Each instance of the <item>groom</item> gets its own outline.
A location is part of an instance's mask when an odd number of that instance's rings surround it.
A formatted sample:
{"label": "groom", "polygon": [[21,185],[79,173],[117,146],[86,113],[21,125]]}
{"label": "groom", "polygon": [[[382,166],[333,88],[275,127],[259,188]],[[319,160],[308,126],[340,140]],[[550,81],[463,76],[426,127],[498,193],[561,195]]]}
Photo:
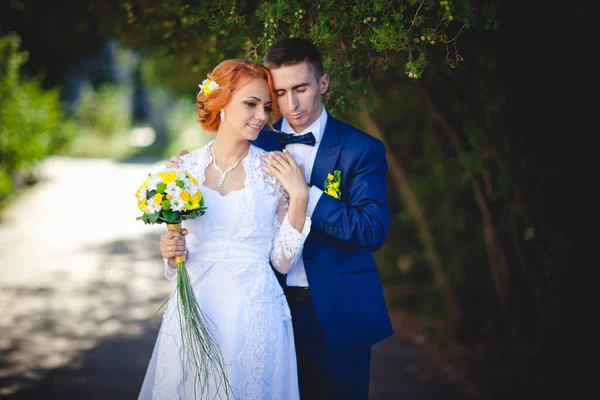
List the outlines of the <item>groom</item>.
{"label": "groom", "polygon": [[[283,117],[274,127],[283,133],[263,131],[253,143],[267,151],[286,149],[304,169],[310,195],[307,212],[312,220],[311,232],[306,240],[302,255],[286,276],[279,276],[291,309],[298,363],[301,399],[368,399],[371,346],[393,333],[373,254],[384,242],[390,222],[386,194],[386,179],[387,167],[384,144],[371,136],[332,117],[324,108],[321,97],[328,90],[329,76],[324,74],[320,53],[311,42],[298,38],[283,40],[273,45],[265,56],[264,63],[271,71],[279,107]],[[336,171],[342,172],[338,193],[334,190],[325,191],[324,183]]]}
{"label": "groom", "polygon": [[[305,243],[303,252],[286,276],[277,273],[291,309],[298,366],[300,393],[302,400],[368,400],[371,346],[392,334],[392,328],[373,254],[384,242],[390,222],[386,194],[386,180],[387,166],[384,146],[380,141],[361,131],[332,117],[324,108],[321,97],[328,90],[329,76],[324,74],[320,53],[311,42],[297,37],[273,44],[263,61],[271,71],[280,110],[284,117],[273,126],[281,133],[264,130],[253,143],[266,151],[279,151],[286,149],[304,169],[310,195],[307,211],[312,220],[311,231]],[[325,181],[335,176],[334,171],[341,171],[340,185],[326,190]]]}

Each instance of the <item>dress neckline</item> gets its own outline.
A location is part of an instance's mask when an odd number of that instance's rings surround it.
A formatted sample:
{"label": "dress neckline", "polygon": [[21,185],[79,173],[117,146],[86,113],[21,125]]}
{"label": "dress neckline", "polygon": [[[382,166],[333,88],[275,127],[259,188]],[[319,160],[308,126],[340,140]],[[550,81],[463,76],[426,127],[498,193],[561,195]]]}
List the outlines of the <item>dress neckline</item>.
{"label": "dress neckline", "polygon": [[225,194],[221,194],[218,190],[212,189],[202,184],[202,190],[203,190],[215,193],[216,194],[223,198],[227,197],[232,194],[239,193],[243,192],[249,188],[246,185],[244,188],[230,191]]}
{"label": "dress neckline", "polygon": [[250,187],[250,175],[248,167],[249,160],[253,154],[255,150],[255,146],[251,143],[248,151],[246,155],[240,163],[245,172],[244,185],[243,189],[232,190],[226,193],[227,194],[222,194],[217,190],[208,187],[204,185],[206,178],[206,169],[209,168],[213,161],[213,157],[210,149],[213,145],[214,139],[213,139],[203,148],[205,155],[207,158],[207,164],[203,167],[202,174],[202,180],[199,185],[206,190],[213,192],[217,194],[222,198],[226,197],[233,193],[239,192],[243,192]]}

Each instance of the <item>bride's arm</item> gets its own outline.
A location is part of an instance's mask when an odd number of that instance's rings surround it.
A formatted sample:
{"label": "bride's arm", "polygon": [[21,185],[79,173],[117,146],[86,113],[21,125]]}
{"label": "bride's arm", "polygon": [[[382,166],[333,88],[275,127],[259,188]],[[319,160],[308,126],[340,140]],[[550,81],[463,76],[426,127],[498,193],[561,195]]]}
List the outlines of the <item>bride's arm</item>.
{"label": "bride's arm", "polygon": [[[270,255],[271,262],[274,268],[281,273],[286,274],[302,252],[304,243],[310,231],[311,223],[310,218],[305,215],[306,205],[303,212],[300,206],[294,206],[293,201],[286,196],[283,196],[278,205],[276,220],[277,228],[273,248]],[[301,210],[292,210],[297,207]],[[301,227],[300,230],[295,227]]]}
{"label": "bride's arm", "polygon": [[272,263],[275,269],[282,273],[287,273],[298,255],[301,254],[304,242],[310,230],[310,218],[306,216],[307,205],[309,197],[308,186],[305,181],[303,169],[298,166],[290,154],[286,152],[271,152],[264,154],[262,158],[267,165],[263,165],[263,170],[275,178],[287,194],[280,199],[277,212],[278,228],[271,257]]}

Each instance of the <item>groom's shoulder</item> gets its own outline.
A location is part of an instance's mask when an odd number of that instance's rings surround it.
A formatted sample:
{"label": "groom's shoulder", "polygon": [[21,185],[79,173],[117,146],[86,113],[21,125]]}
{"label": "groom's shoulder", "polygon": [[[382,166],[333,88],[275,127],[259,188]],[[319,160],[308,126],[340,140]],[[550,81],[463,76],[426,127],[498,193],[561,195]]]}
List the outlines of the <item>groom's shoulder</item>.
{"label": "groom's shoulder", "polygon": [[250,142],[257,147],[267,151],[271,151],[276,149],[278,145],[277,134],[276,130],[278,130],[280,126],[279,120],[278,123],[273,125],[274,130],[268,126],[266,126],[262,129],[257,138],[251,141]]}
{"label": "groom's shoulder", "polygon": [[374,137],[362,130],[346,122],[342,121],[338,119],[332,118],[332,121],[336,126],[339,133],[340,140],[344,142],[349,143],[363,147],[373,147],[371,146],[377,147],[384,146],[380,139]]}

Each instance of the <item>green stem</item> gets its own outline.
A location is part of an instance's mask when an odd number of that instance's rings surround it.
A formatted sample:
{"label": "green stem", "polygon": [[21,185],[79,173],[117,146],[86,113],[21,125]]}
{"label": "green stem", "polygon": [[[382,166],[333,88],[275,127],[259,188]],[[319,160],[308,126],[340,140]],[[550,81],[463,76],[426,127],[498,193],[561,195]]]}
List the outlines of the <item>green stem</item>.
{"label": "green stem", "polygon": [[206,319],[202,312],[195,296],[191,282],[184,262],[178,262],[177,267],[177,288],[179,295],[179,309],[182,333],[183,353],[184,358],[191,367],[196,370],[196,383],[195,388],[199,388],[201,399],[208,395],[211,379],[215,388],[223,387],[227,398],[230,387],[223,358],[215,338],[208,328]]}

